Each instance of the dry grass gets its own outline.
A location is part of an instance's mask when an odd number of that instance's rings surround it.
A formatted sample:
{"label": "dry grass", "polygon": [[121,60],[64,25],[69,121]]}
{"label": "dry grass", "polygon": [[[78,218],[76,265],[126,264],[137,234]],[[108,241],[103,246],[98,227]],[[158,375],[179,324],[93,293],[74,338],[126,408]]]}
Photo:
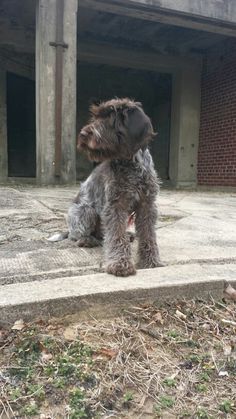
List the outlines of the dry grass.
{"label": "dry grass", "polygon": [[[6,417],[17,418],[34,416],[44,418],[155,418],[159,417],[168,418],[236,418],[236,334],[236,316],[235,303],[216,302],[212,301],[181,301],[157,307],[153,306],[133,307],[120,318],[101,321],[94,320],[65,326],[62,321],[40,322],[25,326],[19,331],[2,331],[3,340],[0,361],[0,380],[2,387],[0,406]],[[30,370],[21,376],[19,369],[23,364]]]}

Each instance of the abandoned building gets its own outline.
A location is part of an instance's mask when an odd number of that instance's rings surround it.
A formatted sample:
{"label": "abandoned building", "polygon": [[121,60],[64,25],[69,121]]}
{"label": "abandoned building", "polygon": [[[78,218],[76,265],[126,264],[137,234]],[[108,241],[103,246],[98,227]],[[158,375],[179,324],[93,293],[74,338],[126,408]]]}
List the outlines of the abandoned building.
{"label": "abandoned building", "polygon": [[94,100],[128,96],[142,102],[145,110],[150,116],[158,136],[151,146],[152,153],[156,167],[164,184],[178,188],[191,187],[236,187],[236,0],[86,0],[0,0],[0,183],[19,180],[34,181],[40,184],[70,184],[87,176],[93,166],[85,157],[76,153],[76,133],[87,121],[89,104]]}

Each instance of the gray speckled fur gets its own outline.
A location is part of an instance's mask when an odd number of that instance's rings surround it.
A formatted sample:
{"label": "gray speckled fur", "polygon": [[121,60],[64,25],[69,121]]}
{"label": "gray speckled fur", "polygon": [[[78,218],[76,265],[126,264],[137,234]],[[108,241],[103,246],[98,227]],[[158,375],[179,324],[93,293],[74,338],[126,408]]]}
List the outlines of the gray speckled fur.
{"label": "gray speckled fur", "polygon": [[69,210],[67,219],[69,230],[69,238],[77,241],[78,246],[86,246],[90,247],[99,245],[99,241],[104,235],[104,249],[107,273],[124,276],[136,273],[131,257],[130,240],[126,233],[128,217],[134,210],[136,215],[135,223],[137,236],[139,243],[138,249],[139,257],[138,268],[149,268],[161,266],[156,238],[155,224],[157,219],[156,197],[159,190],[158,180],[149,150],[145,149],[137,152],[131,161],[123,160],[105,161],[95,168],[89,177],[81,186],[80,191]]}
{"label": "gray speckled fur", "polygon": [[138,268],[150,268],[162,265],[160,261],[156,237],[155,225],[157,218],[156,198],[159,190],[159,184],[150,153],[148,149],[148,144],[155,136],[150,119],[144,112],[141,104],[125,97],[124,99],[114,99],[91,107],[92,117],[90,123],[81,130],[78,137],[78,146],[80,150],[86,153],[91,160],[100,161],[100,165],[96,167],[88,178],[81,186],[79,193],[69,209],[67,220],[69,232],[69,239],[75,240],[80,247],[91,247],[99,245],[103,239],[106,268],[106,272],[119,276],[126,276],[135,274],[136,270],[131,257],[130,238],[127,232],[128,217],[135,211],[135,223],[138,242]]}

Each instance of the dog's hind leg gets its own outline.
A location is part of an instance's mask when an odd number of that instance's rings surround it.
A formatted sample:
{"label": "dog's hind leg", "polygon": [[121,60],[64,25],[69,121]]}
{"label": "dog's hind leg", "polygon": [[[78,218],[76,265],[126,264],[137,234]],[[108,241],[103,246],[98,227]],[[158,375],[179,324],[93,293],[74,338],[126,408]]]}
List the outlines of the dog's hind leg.
{"label": "dog's hind leg", "polygon": [[73,203],[69,209],[67,218],[67,222],[69,231],[69,239],[77,242],[76,244],[80,247],[93,247],[101,245],[101,241],[95,237],[97,222],[98,224],[98,216],[94,208],[84,203]]}

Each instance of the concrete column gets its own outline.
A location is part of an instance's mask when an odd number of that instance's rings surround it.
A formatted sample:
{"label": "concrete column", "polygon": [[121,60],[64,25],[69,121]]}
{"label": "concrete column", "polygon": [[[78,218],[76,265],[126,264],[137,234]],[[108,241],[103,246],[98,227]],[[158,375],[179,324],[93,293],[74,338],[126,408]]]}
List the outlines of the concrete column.
{"label": "concrete column", "polygon": [[58,179],[55,175],[55,68],[56,47],[50,45],[50,42],[55,42],[56,32],[56,8],[57,4],[56,0],[38,0],[36,16],[36,131],[37,153],[37,182],[41,184],[72,183],[76,181],[76,51],[77,29],[77,0],[65,1],[63,29],[64,29],[64,42],[69,45],[63,51],[62,116],[62,129],[61,148],[62,152],[61,167],[61,175]]}
{"label": "concrete column", "polygon": [[197,170],[198,148],[199,136],[200,114],[201,77],[201,69],[199,65],[194,68],[188,68],[179,70],[173,74],[172,95],[172,100],[170,146],[170,179],[173,186],[181,188],[191,188],[197,186]]}
{"label": "concrete column", "polygon": [[62,113],[63,117],[62,126],[62,152],[61,173],[62,181],[65,183],[72,183],[76,181],[76,89],[77,59],[77,6],[78,0],[64,0],[65,5],[64,12],[64,40],[68,47],[64,52],[63,86],[63,90]]}
{"label": "concrete column", "polygon": [[6,97],[6,71],[1,69],[0,70],[0,180],[1,182],[5,181],[8,175],[8,167],[7,146],[7,120]]}

